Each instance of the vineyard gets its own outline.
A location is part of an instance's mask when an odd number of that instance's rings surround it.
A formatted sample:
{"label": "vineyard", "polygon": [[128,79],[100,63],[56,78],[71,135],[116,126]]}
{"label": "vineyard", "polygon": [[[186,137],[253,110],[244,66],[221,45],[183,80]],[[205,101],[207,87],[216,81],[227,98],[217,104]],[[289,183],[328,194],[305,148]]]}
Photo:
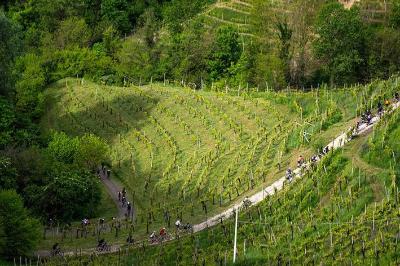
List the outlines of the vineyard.
{"label": "vineyard", "polygon": [[204,12],[199,16],[205,19],[204,20],[205,26],[211,28],[222,25],[228,25],[232,26],[243,36],[252,36],[251,23],[252,12],[253,8],[253,4],[251,0],[243,1],[236,1],[219,1],[211,6]]}
{"label": "vineyard", "polygon": [[296,265],[300,264],[337,265],[400,265],[398,243],[400,236],[399,180],[400,140],[400,0],[190,0],[139,0],[69,1],[0,1],[0,192],[0,265],[246,265]]}
{"label": "vineyard", "polygon": [[[203,20],[206,27],[211,28],[217,27],[221,25],[229,25],[234,27],[241,35],[244,42],[246,41],[245,37],[254,37],[253,26],[253,22],[254,14],[258,12],[255,8],[254,0],[230,0],[228,1],[218,1],[214,4],[210,5],[200,16]],[[387,20],[388,13],[392,3],[387,3],[387,1],[369,0],[354,1],[352,0],[339,0],[347,9],[355,5],[359,6],[364,20],[370,23],[381,23]],[[282,0],[278,1],[272,1],[274,14],[288,14],[294,11],[290,1]]]}
{"label": "vineyard", "polygon": [[[400,237],[399,202],[400,198],[398,186],[400,169],[398,162],[400,157],[398,145],[400,114],[398,110],[392,115],[385,117],[371,135],[357,138],[344,148],[331,153],[301,179],[286,187],[275,196],[269,196],[257,206],[241,210],[239,217],[238,248],[239,265],[300,264],[298,263],[316,264],[323,262],[329,264],[353,264],[357,265],[374,264],[396,265],[399,261],[398,242]],[[180,238],[174,242],[154,247],[142,244],[132,249],[123,249],[114,255],[71,258],[69,262],[73,265],[91,260],[94,264],[106,261],[110,264],[168,265],[172,264],[183,265],[191,264],[218,265],[230,264],[232,257],[234,222],[230,219],[212,228],[190,236]],[[376,83],[358,90],[363,93],[374,93],[377,97],[385,95],[378,89],[386,88],[386,95],[399,88],[396,80],[384,83]],[[216,97],[211,94],[207,97]]]}
{"label": "vineyard", "polygon": [[[141,238],[162,226],[172,227],[178,217],[185,222],[198,223],[228,207],[259,189],[270,184],[283,175],[287,167],[294,167],[299,154],[309,156],[353,124],[357,112],[377,101],[388,84],[375,83],[368,86],[331,90],[320,88],[307,92],[288,91],[279,93],[244,90],[231,90],[220,92],[194,91],[188,88],[170,87],[163,84],[152,84],[144,86],[114,87],[99,85],[78,79],[66,79],[58,82],[48,89],[46,97],[51,107],[42,121],[43,131],[50,133],[51,129],[61,130],[71,135],[81,135],[88,132],[94,133],[107,140],[111,148],[109,163],[112,169],[112,179],[128,189],[137,216],[134,221],[122,221],[117,230],[115,225],[100,233],[114,243],[123,243],[129,233]],[[48,248],[55,240],[62,241],[64,247],[70,250],[93,246],[99,236],[97,227],[90,233],[83,233],[71,228],[56,231],[48,232],[41,248]],[[393,78],[389,84],[397,84],[398,80]]]}

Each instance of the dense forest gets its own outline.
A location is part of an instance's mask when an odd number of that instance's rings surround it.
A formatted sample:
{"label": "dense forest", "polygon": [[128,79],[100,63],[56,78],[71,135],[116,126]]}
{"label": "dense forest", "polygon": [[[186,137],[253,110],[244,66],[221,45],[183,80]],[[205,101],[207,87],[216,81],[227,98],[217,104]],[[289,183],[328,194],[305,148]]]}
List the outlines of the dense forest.
{"label": "dense forest", "polygon": [[378,79],[387,79],[400,71],[400,0],[389,0],[384,19],[377,22],[366,20],[362,8],[356,5],[349,10],[334,0],[312,0],[276,1],[255,0],[249,15],[249,33],[240,32],[234,25],[209,26],[206,22],[207,17],[201,16],[215,1],[209,0],[17,0],[7,0],[0,3],[0,236],[0,257],[9,257],[31,253],[40,238],[41,225],[54,220],[65,223],[96,214],[100,200],[100,185],[94,174],[98,165],[107,161],[108,144],[101,138],[90,133],[74,137],[58,132],[48,135],[42,134],[39,122],[48,109],[43,92],[48,85],[67,77],[78,77],[106,85],[128,86],[156,82],[180,83],[198,89],[218,91],[227,88],[257,88],[261,91],[272,89],[278,91],[288,88],[307,90],[327,83],[332,87],[369,82]]}

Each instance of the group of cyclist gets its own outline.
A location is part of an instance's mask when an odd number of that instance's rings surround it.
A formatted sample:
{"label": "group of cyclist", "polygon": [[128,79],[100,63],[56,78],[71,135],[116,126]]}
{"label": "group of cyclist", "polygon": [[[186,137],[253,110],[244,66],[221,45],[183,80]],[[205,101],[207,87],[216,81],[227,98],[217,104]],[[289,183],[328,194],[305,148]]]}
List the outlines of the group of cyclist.
{"label": "group of cyclist", "polygon": [[126,211],[125,216],[128,217],[131,215],[132,210],[132,206],[131,202],[128,201],[126,197],[126,188],[123,188],[122,191],[118,191],[117,195],[118,197],[118,201],[121,202],[122,207],[126,207]]}
{"label": "group of cyclist", "polygon": [[[388,99],[387,99],[382,102],[382,100],[379,100],[376,107],[378,116],[381,117],[384,113],[385,109],[388,110],[392,103],[396,103],[400,102],[400,96],[399,92],[395,92],[392,100]],[[357,129],[358,129],[361,124],[364,123],[368,125],[371,125],[373,116],[371,111],[372,110],[368,109],[361,115],[361,118],[359,122],[357,122],[356,130]]]}
{"label": "group of cyclist", "polygon": [[[162,227],[157,234],[155,230],[152,232],[149,237],[149,241],[151,244],[158,243],[165,241],[169,239],[170,239],[170,235],[168,233],[166,228]],[[175,223],[176,233],[176,234],[181,233],[192,233],[193,231],[193,226],[189,223],[182,223],[180,219],[177,219]]]}
{"label": "group of cyclist", "polygon": [[[377,114],[381,117],[384,113],[385,109],[388,110],[392,103],[400,103],[400,96],[399,92],[395,92],[394,95],[393,100],[386,99],[385,102],[379,101],[377,105]],[[373,113],[368,108],[361,116],[360,122],[359,120],[352,134],[357,134],[360,126],[362,124],[372,125]],[[310,158],[310,162],[311,166],[318,162],[322,156],[326,155],[330,150],[329,146],[325,146],[322,150],[322,153],[318,155],[314,155]],[[297,168],[303,169],[307,165],[304,158],[301,154],[297,161]],[[286,180],[290,183],[294,177],[294,173],[292,169],[288,168],[286,172]]]}
{"label": "group of cyclist", "polygon": [[[300,155],[297,160],[297,167],[301,169],[305,167],[306,165],[306,161],[302,154]],[[286,179],[289,183],[290,182],[293,180],[295,174],[293,170],[290,168],[289,167],[286,171]],[[317,162],[319,160],[319,156],[315,155],[311,157],[310,162],[313,163]]]}

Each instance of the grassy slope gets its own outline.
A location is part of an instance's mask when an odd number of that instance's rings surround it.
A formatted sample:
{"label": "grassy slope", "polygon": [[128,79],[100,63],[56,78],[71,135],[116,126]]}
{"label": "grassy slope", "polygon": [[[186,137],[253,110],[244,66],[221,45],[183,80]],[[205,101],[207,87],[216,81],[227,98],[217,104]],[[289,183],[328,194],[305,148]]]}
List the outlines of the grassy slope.
{"label": "grassy slope", "polygon": [[[229,25],[235,27],[243,37],[250,37],[254,37],[254,33],[252,25],[252,19],[257,10],[254,10],[254,0],[228,0],[226,1],[218,1],[214,4],[210,6],[199,16],[204,19],[204,23],[206,27],[214,28],[221,25]],[[387,13],[386,9],[390,9],[390,2],[386,8],[384,2],[386,1],[372,0],[351,1],[343,0],[339,0],[346,8],[350,8],[354,4],[358,5],[361,8],[363,17],[367,21],[373,23],[383,23],[386,19]],[[277,1],[275,0],[274,5],[277,13],[289,11],[288,5],[290,5],[292,1],[282,0]]]}
{"label": "grassy slope", "polygon": [[[241,214],[239,233],[239,258],[243,265],[250,263],[268,264],[280,262],[292,263],[324,261],[337,264],[345,263],[362,264],[377,261],[382,264],[389,264],[397,259],[396,245],[399,222],[397,216],[398,208],[396,198],[389,184],[393,184],[392,171],[386,165],[371,165],[364,158],[375,161],[390,161],[391,152],[387,146],[393,148],[397,160],[399,155],[397,145],[399,131],[397,117],[383,123],[374,135],[374,139],[367,142],[367,136],[357,139],[344,149],[330,156],[309,176],[297,182],[259,205]],[[161,246],[130,251],[128,256],[122,256],[121,261],[128,264],[140,261],[141,265],[167,264],[176,263],[183,265],[194,262],[212,264],[231,258],[233,226],[232,221],[228,221],[222,225],[189,237]],[[303,106],[303,115],[314,108],[311,94],[290,94],[255,93],[250,96],[241,96],[242,100],[271,99],[270,104],[284,104],[289,109],[294,108],[293,100]],[[377,82],[350,94],[357,95],[356,99],[368,98],[373,100],[386,94],[390,96],[394,89],[398,89],[398,80],[394,79],[388,82]],[[327,99],[336,99],[346,121],[352,121],[353,114],[347,105],[358,105],[340,90],[326,95]],[[322,139],[329,140],[332,133],[328,130],[320,132],[321,139],[314,137],[310,146],[317,145]],[[118,261],[117,255],[103,256],[100,261],[110,263]],[[174,93],[183,93],[179,90],[159,88],[161,95],[169,95],[170,90]],[[203,93],[205,97],[213,97],[214,94]],[[388,141],[386,146],[381,144],[381,139]],[[242,247],[246,241],[246,256]],[[291,147],[291,151],[304,149]],[[152,93],[158,93],[153,86]],[[323,99],[323,91],[318,98]],[[347,122],[341,125],[347,127]],[[335,129],[336,125],[329,128]],[[321,106],[324,101],[320,100]]]}
{"label": "grassy slope", "polygon": [[[368,264],[389,265],[397,265],[400,259],[398,249],[399,231],[398,203],[399,195],[394,194],[390,185],[390,169],[382,168],[370,164],[360,158],[367,155],[372,150],[363,148],[371,137],[364,136],[357,139],[343,149],[331,155],[322,162],[325,167],[318,167],[313,174],[288,187],[282,192],[255,207],[241,213],[240,218],[238,238],[238,247],[239,265],[300,264],[318,263],[341,265],[345,264],[364,265]],[[130,251],[128,256],[122,256],[119,260],[123,265],[139,263],[143,265],[180,265],[195,264],[218,265],[232,259],[233,220],[224,224],[200,233],[163,246],[140,248]],[[398,118],[388,133],[389,138],[399,138]],[[101,256],[101,262],[114,263],[118,261],[118,255]],[[94,265],[98,265],[99,260],[94,259]],[[380,135],[383,130],[378,130],[376,135]],[[246,253],[244,253],[244,243],[246,243]],[[380,159],[388,160],[385,156]],[[396,165],[397,172],[400,167]]]}
{"label": "grassy slope", "polygon": [[229,25],[235,27],[241,35],[245,35],[252,36],[251,23],[251,14],[253,6],[252,1],[242,1],[233,0],[229,1],[219,1],[207,8],[208,9],[199,16],[204,20],[205,27],[213,28],[222,25]]}
{"label": "grassy slope", "polygon": [[[148,221],[150,231],[168,223],[163,215],[169,211],[171,224],[180,215],[184,221],[195,223],[204,219],[206,215],[200,201],[205,201],[208,216],[223,209],[263,186],[268,185],[282,175],[286,167],[294,166],[298,154],[311,155],[314,150],[326,143],[352,123],[358,100],[362,99],[360,95],[373,94],[380,91],[381,85],[370,87],[331,91],[322,90],[306,93],[289,92],[277,93],[243,93],[239,96],[227,95],[222,93],[194,92],[190,90],[166,87],[158,85],[124,88],[107,87],[87,82],[83,84],[74,79],[66,79],[55,84],[46,92],[50,107],[42,122],[43,133],[48,132],[52,129],[63,130],[72,135],[79,135],[85,132],[92,132],[107,139],[112,149],[110,156],[115,178],[135,194],[135,204],[138,214],[134,234],[143,236]],[[72,248],[93,245],[96,240],[95,234],[83,239],[64,239],[63,246]],[[126,224],[116,239],[113,232],[103,234],[111,242],[123,242],[132,227]],[[43,243],[42,247],[49,246],[52,241],[58,241],[62,237],[58,236]],[[310,143],[300,137],[303,131],[309,132]],[[337,119],[337,113],[341,113],[341,119]]]}

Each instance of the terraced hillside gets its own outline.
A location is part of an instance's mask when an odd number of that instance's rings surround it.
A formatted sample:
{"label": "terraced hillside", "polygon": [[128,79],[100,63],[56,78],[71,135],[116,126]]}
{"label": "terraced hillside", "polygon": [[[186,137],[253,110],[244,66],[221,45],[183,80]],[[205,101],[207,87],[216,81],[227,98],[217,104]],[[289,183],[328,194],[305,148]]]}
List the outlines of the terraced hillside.
{"label": "terraced hillside", "polygon": [[[398,248],[400,222],[399,217],[399,203],[400,197],[398,188],[400,169],[398,162],[400,158],[398,146],[400,113],[398,109],[394,114],[385,117],[371,136],[360,136],[343,149],[331,153],[303,178],[286,187],[276,195],[268,197],[257,206],[242,210],[239,217],[238,242],[238,265],[321,264],[340,264],[363,265],[367,264],[396,265],[400,260]],[[168,244],[153,247],[139,246],[120,254],[86,258],[80,258],[80,262],[73,258],[69,258],[71,266],[89,260],[95,265],[102,263],[130,265],[176,265],[200,264],[207,265],[224,265],[230,262],[232,257],[234,222],[230,219],[217,226],[191,236],[181,238]],[[377,82],[365,88],[360,95],[373,92],[376,97],[389,97],[394,91],[400,89],[397,78],[388,82]]]}
{"label": "terraced hillside", "polygon": [[[186,222],[197,223],[226,208],[262,186],[266,186],[282,176],[287,167],[294,167],[298,154],[310,155],[352,124],[357,110],[377,99],[382,92],[382,86],[357,87],[331,91],[324,89],[314,90],[308,93],[290,92],[223,92],[218,93],[195,91],[185,88],[164,87],[160,84],[138,87],[109,87],[73,79],[66,79],[56,83],[46,92],[50,107],[42,122],[44,131],[49,132],[53,129],[64,131],[71,135],[79,135],[90,132],[105,138],[111,147],[110,162],[113,171],[112,178],[127,188],[133,201],[136,213],[135,234],[142,235],[161,226],[171,226],[178,217]],[[65,239],[67,246],[93,245],[96,238],[95,234],[92,240]],[[121,235],[112,241],[119,242],[133,229],[127,225]],[[49,239],[43,246],[50,245],[53,240]]]}
{"label": "terraced hillside", "polygon": [[240,34],[244,36],[253,36],[251,28],[251,18],[252,14],[253,4],[252,0],[233,0],[229,1],[219,1],[211,6],[204,12],[199,16],[204,18],[205,26],[211,28],[221,25],[228,25],[232,26],[237,29]]}
{"label": "terraced hillside", "polygon": [[[214,4],[211,5],[199,16],[204,18],[205,26],[212,28],[221,25],[229,25],[234,27],[243,37],[254,37],[254,34],[252,26],[254,15],[256,13],[254,0],[228,0],[224,1],[218,1]],[[351,8],[353,5],[357,5],[361,8],[363,17],[367,21],[371,23],[383,23],[387,18],[388,12],[391,8],[390,1],[370,0],[337,0],[347,8]],[[282,0],[277,1],[273,1],[273,10],[275,15],[288,14],[288,12],[292,12],[290,6],[292,3],[290,1]]]}

